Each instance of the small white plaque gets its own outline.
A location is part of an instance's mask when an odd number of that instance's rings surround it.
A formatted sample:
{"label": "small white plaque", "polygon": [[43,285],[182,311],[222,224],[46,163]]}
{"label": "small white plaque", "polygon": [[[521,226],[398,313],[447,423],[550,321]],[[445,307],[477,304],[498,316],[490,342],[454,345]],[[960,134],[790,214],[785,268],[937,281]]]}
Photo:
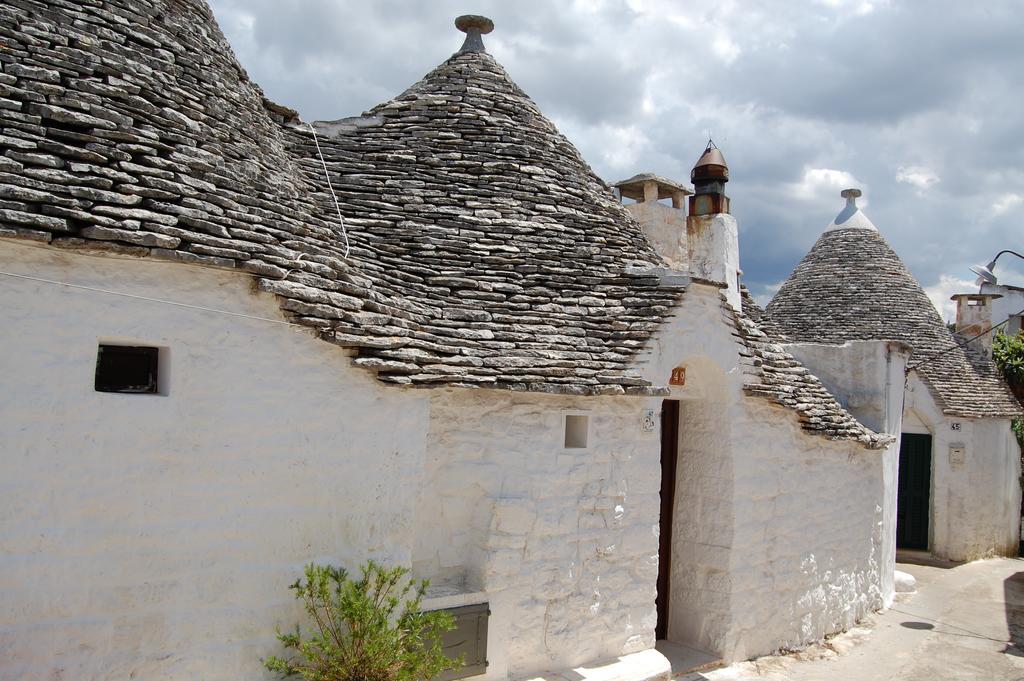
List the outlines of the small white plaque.
{"label": "small white plaque", "polygon": [[648,409],[643,411],[642,426],[643,432],[655,432],[657,425],[656,411],[652,409]]}
{"label": "small white plaque", "polygon": [[963,465],[965,458],[965,447],[957,445],[952,445],[949,449],[949,462],[951,466],[956,467]]}

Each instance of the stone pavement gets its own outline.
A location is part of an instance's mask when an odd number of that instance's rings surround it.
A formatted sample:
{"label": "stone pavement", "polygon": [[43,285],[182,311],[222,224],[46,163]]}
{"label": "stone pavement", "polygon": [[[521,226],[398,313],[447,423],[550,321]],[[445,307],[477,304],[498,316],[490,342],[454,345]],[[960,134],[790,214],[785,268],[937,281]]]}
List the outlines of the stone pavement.
{"label": "stone pavement", "polygon": [[891,609],[871,617],[862,626],[835,637],[825,643],[794,654],[761,658],[715,671],[679,677],[686,681],[1024,681],[1024,559],[992,559],[955,566],[900,564],[896,567],[917,577],[918,593],[899,595]]}

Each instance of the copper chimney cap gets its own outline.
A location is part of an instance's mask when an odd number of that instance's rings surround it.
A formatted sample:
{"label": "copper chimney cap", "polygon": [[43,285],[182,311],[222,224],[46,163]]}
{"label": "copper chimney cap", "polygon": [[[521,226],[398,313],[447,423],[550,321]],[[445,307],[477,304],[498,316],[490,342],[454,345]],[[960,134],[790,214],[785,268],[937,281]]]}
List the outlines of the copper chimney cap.
{"label": "copper chimney cap", "polygon": [[702,181],[714,181],[727,182],[729,178],[729,170],[723,155],[713,141],[709,140],[707,147],[691,172],[691,181],[695,182]]}

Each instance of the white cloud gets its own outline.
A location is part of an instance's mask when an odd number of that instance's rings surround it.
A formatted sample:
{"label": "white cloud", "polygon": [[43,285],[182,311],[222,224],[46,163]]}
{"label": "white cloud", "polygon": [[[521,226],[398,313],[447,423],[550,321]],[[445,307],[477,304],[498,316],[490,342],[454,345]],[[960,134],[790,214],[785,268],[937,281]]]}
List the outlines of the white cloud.
{"label": "white cloud", "polygon": [[727,35],[723,33],[716,37],[712,45],[713,52],[726,64],[732,64],[741,55],[741,48]]}
{"label": "white cloud", "polygon": [[992,217],[998,217],[1007,213],[1017,206],[1024,202],[1024,196],[1016,193],[1004,193],[993,204],[991,210]]}
{"label": "white cloud", "polygon": [[899,182],[910,184],[921,190],[926,190],[932,185],[938,183],[940,180],[939,176],[932,170],[923,166],[901,166],[897,169],[896,180]]}
{"label": "white cloud", "polygon": [[950,299],[951,295],[962,293],[976,293],[978,288],[974,281],[960,278],[943,273],[937,283],[924,289],[930,299],[944,321],[949,322],[955,321],[956,315],[956,303]]}
{"label": "white cloud", "polygon": [[845,171],[826,168],[805,168],[801,181],[789,184],[789,190],[792,197],[804,200],[816,200],[825,199],[834,203],[841,190],[848,188],[864,188],[864,183],[862,183],[850,173]]}
{"label": "white cloud", "polygon": [[818,0],[819,3],[830,8],[840,10],[850,10],[853,14],[861,16],[869,14],[877,9],[881,6],[885,6],[889,4],[886,0]]}
{"label": "white cloud", "polygon": [[763,286],[759,292],[753,295],[755,301],[760,307],[765,308],[783,285],[784,281],[778,281],[780,282]]}

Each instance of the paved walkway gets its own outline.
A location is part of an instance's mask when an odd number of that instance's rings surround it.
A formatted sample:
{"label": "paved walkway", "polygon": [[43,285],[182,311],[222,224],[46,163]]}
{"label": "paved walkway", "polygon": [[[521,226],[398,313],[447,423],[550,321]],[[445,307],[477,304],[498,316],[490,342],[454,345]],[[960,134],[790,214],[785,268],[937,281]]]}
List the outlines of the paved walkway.
{"label": "paved walkway", "polygon": [[899,563],[897,569],[910,573],[918,579],[918,592],[899,596],[891,609],[870,619],[865,625],[840,635],[819,646],[792,655],[762,658],[715,671],[684,676],[685,681],[1024,681],[1024,559],[992,559],[947,568]]}

